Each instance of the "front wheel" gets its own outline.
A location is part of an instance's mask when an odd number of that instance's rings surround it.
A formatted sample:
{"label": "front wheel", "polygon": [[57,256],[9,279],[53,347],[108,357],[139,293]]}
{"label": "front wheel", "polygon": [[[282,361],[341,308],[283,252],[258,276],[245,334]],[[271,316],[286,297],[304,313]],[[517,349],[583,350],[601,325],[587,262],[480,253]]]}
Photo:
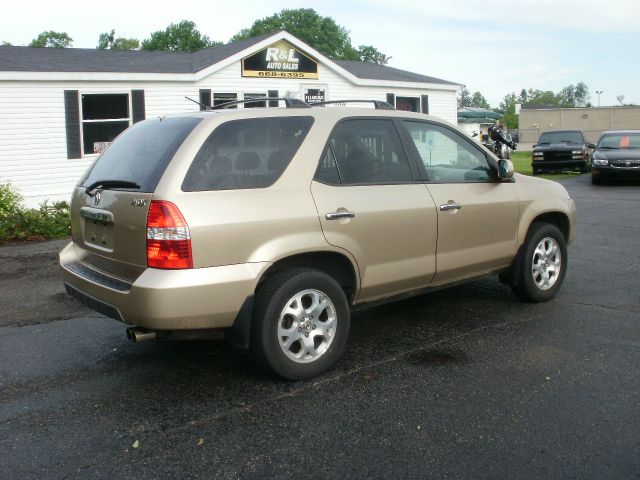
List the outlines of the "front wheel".
{"label": "front wheel", "polygon": [[566,241],[564,236],[556,226],[548,223],[539,223],[533,225],[526,239],[520,258],[519,275],[512,287],[513,291],[523,300],[531,302],[540,302],[549,300],[555,296],[563,281],[567,266],[567,256]]}
{"label": "front wheel", "polygon": [[593,175],[591,177],[591,183],[594,185],[600,185],[601,181],[600,177]]}
{"label": "front wheel", "polygon": [[282,377],[291,380],[300,380],[318,375],[329,369],[342,356],[348,335],[350,322],[350,315],[348,303],[344,291],[333,278],[318,270],[295,268],[277,274],[265,282],[257,292],[252,329],[251,348],[257,361]]}

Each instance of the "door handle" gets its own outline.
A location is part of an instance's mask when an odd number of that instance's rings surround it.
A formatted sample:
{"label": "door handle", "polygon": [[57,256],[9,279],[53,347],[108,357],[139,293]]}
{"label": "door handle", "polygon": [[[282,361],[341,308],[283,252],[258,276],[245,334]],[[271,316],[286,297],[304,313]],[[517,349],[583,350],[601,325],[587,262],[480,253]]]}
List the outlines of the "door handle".
{"label": "door handle", "polygon": [[450,202],[452,203],[443,204],[439,206],[440,211],[445,211],[458,210],[462,209],[462,205],[459,204],[454,202]]}
{"label": "door handle", "polygon": [[325,218],[328,220],[335,220],[349,218],[353,218],[356,216],[355,212],[345,211],[335,211],[337,212],[326,213]]}

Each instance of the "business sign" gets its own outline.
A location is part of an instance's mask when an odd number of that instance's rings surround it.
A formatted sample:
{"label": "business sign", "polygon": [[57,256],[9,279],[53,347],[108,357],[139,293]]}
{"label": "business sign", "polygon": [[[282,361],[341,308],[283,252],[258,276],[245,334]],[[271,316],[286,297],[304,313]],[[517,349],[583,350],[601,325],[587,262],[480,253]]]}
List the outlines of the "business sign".
{"label": "business sign", "polygon": [[309,79],[318,79],[318,62],[314,59],[284,40],[279,41],[256,53],[242,59],[242,76],[247,77],[280,78]]}
{"label": "business sign", "polygon": [[325,88],[304,88],[304,101],[307,103],[317,103],[326,101],[325,92]]}

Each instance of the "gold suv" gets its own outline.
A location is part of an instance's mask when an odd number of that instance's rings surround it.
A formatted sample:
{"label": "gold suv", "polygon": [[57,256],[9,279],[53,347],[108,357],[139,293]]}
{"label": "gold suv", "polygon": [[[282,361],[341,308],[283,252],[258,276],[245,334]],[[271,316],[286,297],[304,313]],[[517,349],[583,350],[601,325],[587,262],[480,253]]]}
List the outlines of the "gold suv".
{"label": "gold suv", "polygon": [[59,255],[67,293],[95,310],[128,324],[127,334],[133,341],[176,336],[198,336],[221,330],[233,344],[251,349],[260,364],[291,380],[314,376],[330,368],[343,353],[349,331],[350,311],[354,306],[398,299],[495,273],[525,301],[540,302],[555,296],[567,270],[567,247],[575,232],[575,207],[566,190],[558,183],[515,174],[510,160],[499,160],[453,125],[429,116],[384,108],[320,107],[300,108],[252,108],[193,113],[147,120],[130,127],[95,161],[74,190],[71,207],[72,241]]}

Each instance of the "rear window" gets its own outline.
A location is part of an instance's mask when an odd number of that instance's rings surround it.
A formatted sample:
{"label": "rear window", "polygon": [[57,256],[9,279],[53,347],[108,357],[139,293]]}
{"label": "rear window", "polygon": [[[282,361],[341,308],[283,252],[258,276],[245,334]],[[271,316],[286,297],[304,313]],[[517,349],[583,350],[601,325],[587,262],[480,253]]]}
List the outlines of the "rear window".
{"label": "rear window", "polygon": [[81,183],[84,187],[99,181],[112,180],[121,180],[137,183],[140,187],[139,192],[153,192],[168,164],[184,140],[201,120],[202,118],[184,117],[182,118],[167,118],[147,120],[135,124],[120,135],[96,161]]}
{"label": "rear window", "polygon": [[301,145],[313,123],[313,117],[301,117],[293,116],[235,120],[224,123],[214,130],[201,147],[188,171],[182,186],[182,191],[198,191],[263,188],[273,184],[281,175]]}

